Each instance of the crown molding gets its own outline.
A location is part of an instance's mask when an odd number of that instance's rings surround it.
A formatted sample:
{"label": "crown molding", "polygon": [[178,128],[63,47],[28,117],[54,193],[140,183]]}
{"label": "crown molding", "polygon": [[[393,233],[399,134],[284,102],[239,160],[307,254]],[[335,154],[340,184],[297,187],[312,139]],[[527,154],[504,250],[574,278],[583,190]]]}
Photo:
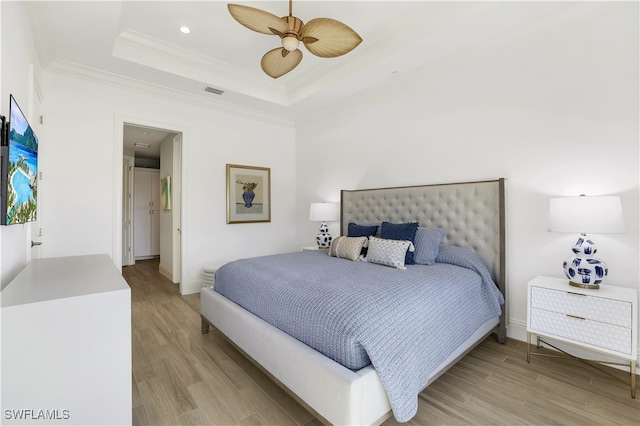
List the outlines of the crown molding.
{"label": "crown molding", "polygon": [[131,30],[127,30],[122,32],[116,37],[112,53],[114,57],[180,76],[197,81],[201,81],[213,86],[219,87],[283,106],[289,105],[286,88],[282,82],[265,78],[243,69],[175,46]]}
{"label": "crown molding", "polygon": [[231,104],[221,101],[161,86],[111,73],[62,60],[55,60],[42,71],[54,73],[97,83],[134,91],[152,96],[161,97],[173,101],[180,102],[221,112],[292,128],[296,127],[293,119],[282,115],[272,114],[249,108]]}

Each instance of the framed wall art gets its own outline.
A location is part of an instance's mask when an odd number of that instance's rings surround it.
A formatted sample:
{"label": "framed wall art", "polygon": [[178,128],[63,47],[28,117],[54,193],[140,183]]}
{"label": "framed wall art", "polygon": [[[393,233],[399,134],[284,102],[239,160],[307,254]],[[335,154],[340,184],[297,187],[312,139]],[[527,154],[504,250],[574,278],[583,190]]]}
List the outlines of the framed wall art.
{"label": "framed wall art", "polygon": [[227,224],[244,223],[271,222],[270,173],[270,168],[239,165],[231,164],[226,164],[226,171],[227,195]]}
{"label": "framed wall art", "polygon": [[162,210],[171,210],[171,176],[167,176],[161,179],[161,206]]}

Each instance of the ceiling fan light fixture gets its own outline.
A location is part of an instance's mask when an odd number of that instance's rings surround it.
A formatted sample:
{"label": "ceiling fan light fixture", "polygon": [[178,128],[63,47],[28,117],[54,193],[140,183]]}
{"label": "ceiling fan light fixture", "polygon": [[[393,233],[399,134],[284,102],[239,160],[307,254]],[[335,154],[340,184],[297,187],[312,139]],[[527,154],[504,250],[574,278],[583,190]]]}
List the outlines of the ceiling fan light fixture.
{"label": "ceiling fan light fixture", "polygon": [[282,47],[288,51],[294,51],[298,48],[299,44],[299,41],[297,37],[289,35],[288,35],[282,38]]}

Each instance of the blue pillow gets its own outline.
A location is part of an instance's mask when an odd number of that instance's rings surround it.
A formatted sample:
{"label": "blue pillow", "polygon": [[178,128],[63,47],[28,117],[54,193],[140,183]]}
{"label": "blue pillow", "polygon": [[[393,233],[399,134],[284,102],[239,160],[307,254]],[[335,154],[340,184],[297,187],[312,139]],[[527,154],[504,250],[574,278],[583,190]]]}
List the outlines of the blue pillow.
{"label": "blue pillow", "polygon": [[419,227],[416,233],[414,244],[415,248],[414,259],[415,264],[428,265],[434,264],[439,253],[440,249],[440,245],[444,238],[447,231],[445,228],[433,228]]}
{"label": "blue pillow", "polygon": [[[396,224],[384,221],[381,225],[381,237],[385,239],[406,240],[415,243],[415,237],[419,226],[419,222]],[[414,264],[414,252],[407,251],[405,258],[405,265],[409,265]]]}
{"label": "blue pillow", "polygon": [[375,236],[378,229],[378,225],[361,225],[354,223],[348,223],[348,232],[347,237],[360,237],[365,236],[363,237]]}

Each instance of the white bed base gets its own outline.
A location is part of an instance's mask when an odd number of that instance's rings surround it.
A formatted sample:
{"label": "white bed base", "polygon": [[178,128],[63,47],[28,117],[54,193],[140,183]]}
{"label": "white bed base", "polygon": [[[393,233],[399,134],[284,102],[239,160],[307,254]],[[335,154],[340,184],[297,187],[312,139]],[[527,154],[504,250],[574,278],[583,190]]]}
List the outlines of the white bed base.
{"label": "white bed base", "polygon": [[[365,425],[380,424],[392,414],[389,402],[376,370],[370,365],[356,372],[346,368],[276,328],[209,288],[202,288],[201,293],[201,311],[204,333],[211,324],[245,353],[251,360],[277,380],[279,384],[323,422],[338,425]],[[495,317],[485,323],[447,358],[429,378],[429,385],[497,327],[500,318]]]}

